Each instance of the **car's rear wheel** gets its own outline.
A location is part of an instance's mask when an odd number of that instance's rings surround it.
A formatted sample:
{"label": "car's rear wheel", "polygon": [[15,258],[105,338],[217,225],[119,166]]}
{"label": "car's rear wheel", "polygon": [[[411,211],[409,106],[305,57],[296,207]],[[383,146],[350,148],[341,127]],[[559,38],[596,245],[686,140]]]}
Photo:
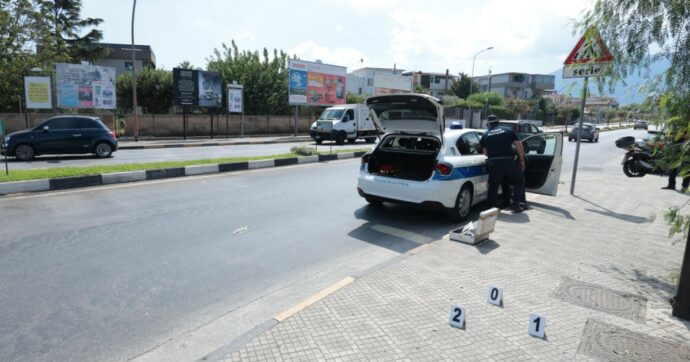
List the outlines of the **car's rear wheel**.
{"label": "car's rear wheel", "polygon": [[369,138],[365,138],[366,143],[373,143],[377,140],[376,139],[375,137],[367,137]]}
{"label": "car's rear wheel", "polygon": [[349,144],[353,144],[356,143],[356,138],[351,138],[353,139],[347,139],[347,140]]}
{"label": "car's rear wheel", "polygon": [[34,158],[35,154],[35,150],[34,149],[31,145],[25,144],[21,144],[16,147],[14,154],[15,153],[16,158],[23,161],[28,161]]}
{"label": "car's rear wheel", "polygon": [[448,211],[446,215],[451,220],[458,222],[465,220],[469,216],[472,204],[472,187],[468,185],[464,185],[461,189],[457,196],[454,208]]}
{"label": "car's rear wheel", "polygon": [[101,142],[96,145],[94,154],[95,153],[97,157],[101,158],[105,158],[110,157],[110,156],[113,152],[112,147],[109,143],[105,142]]}
{"label": "car's rear wheel", "polygon": [[316,139],[315,142],[317,145],[321,145],[323,141],[322,139]]}

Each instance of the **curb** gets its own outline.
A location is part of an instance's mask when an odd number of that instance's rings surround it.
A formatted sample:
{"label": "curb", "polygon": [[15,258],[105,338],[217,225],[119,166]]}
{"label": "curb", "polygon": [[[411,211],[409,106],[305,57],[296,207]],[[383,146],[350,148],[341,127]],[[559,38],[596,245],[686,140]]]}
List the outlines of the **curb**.
{"label": "curb", "polygon": [[311,137],[295,137],[291,139],[282,139],[259,141],[247,141],[225,142],[221,142],[187,143],[156,144],[136,145],[129,145],[119,146],[117,150],[134,150],[149,149],[172,148],[202,147],[204,147],[238,145],[247,145],[268,144],[287,143],[296,142],[311,141]]}
{"label": "curb", "polygon": [[366,153],[365,151],[346,153],[308,156],[280,159],[272,159],[219,164],[196,165],[184,167],[150,170],[143,170],[61,178],[32,180],[0,183],[0,195],[5,195],[21,193],[62,190],[125,183],[210,174],[251,170],[255,169],[286,166],[318,162],[325,162],[360,157]]}

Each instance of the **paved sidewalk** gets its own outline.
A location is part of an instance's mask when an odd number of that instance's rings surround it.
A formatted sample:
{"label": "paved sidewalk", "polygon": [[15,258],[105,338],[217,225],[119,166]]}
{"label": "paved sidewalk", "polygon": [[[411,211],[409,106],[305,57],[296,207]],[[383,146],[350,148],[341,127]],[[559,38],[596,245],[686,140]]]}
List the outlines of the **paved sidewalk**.
{"label": "paved sidewalk", "polygon": [[[522,214],[500,213],[492,239],[476,247],[443,239],[416,249],[390,264],[361,277],[287,318],[276,316],[278,321],[254,333],[246,344],[231,343],[203,358],[209,360],[243,361],[248,360],[404,360],[411,361],[464,360],[499,361],[542,360],[637,360],[690,361],[690,323],[673,318],[668,300],[674,294],[675,284],[668,281],[670,273],[679,270],[684,248],[681,238],[668,239],[668,230],[661,213],[671,205],[684,207],[683,212],[690,213],[689,195],[659,189],[665,180],[652,176],[636,179],[597,173],[579,172],[577,184],[578,196],[569,196],[569,183],[561,184],[558,197],[528,196],[534,208]],[[538,339],[527,334],[530,312],[546,316],[546,339]],[[447,325],[452,302],[466,307],[466,326],[462,330]],[[487,303],[490,284],[503,289],[503,305],[499,307]]]}
{"label": "paved sidewalk", "polygon": [[213,146],[236,145],[263,144],[279,143],[302,142],[313,141],[308,135],[302,134],[296,136],[288,135],[272,135],[256,137],[232,137],[228,138],[222,137],[218,137],[211,139],[208,137],[189,137],[185,140],[181,138],[162,138],[140,137],[139,141],[135,142],[133,137],[119,137],[118,149],[147,149],[173,147],[192,147]]}

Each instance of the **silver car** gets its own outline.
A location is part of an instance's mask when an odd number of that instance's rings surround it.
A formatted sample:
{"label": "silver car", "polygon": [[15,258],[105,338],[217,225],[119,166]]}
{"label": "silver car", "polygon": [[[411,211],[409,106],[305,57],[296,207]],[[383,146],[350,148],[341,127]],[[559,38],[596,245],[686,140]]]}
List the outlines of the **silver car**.
{"label": "silver car", "polygon": [[[591,142],[598,142],[599,138],[599,128],[592,124],[588,123],[583,123],[582,129],[581,133],[580,138],[584,140],[585,138]],[[577,135],[579,130],[579,126],[574,126],[570,131],[568,137],[568,141],[573,141],[577,140]]]}

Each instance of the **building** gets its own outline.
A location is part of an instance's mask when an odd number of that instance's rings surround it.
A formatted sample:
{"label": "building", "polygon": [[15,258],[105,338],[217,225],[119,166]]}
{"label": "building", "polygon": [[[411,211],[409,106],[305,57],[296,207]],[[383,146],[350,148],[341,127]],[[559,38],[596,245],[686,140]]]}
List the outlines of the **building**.
{"label": "building", "polygon": [[150,46],[146,45],[135,45],[135,61],[133,66],[132,61],[132,49],[131,44],[98,43],[98,45],[108,49],[109,50],[109,54],[93,62],[93,65],[112,67],[116,69],[116,75],[120,75],[126,71],[130,71],[134,66],[138,70],[142,70],[144,66],[156,69],[156,58],[154,53]]}
{"label": "building", "polygon": [[383,68],[365,67],[354,70],[347,75],[347,91],[351,93],[363,95],[372,95],[375,93],[374,86],[374,73],[384,73],[388,74],[401,75],[404,70],[393,68]]}
{"label": "building", "polygon": [[513,97],[517,98],[530,99],[535,96],[542,96],[547,91],[555,89],[555,75],[549,75],[518,73],[510,72],[512,73],[491,74],[471,78],[478,84],[480,92],[486,92],[488,91],[497,93],[505,97]]}
{"label": "building", "polygon": [[413,81],[413,88],[417,91],[420,87],[423,92],[439,98],[446,94],[453,84],[457,79],[457,77],[451,74],[447,75],[444,73],[431,73],[419,71],[411,71],[409,72],[403,72],[404,76],[412,77]]}

